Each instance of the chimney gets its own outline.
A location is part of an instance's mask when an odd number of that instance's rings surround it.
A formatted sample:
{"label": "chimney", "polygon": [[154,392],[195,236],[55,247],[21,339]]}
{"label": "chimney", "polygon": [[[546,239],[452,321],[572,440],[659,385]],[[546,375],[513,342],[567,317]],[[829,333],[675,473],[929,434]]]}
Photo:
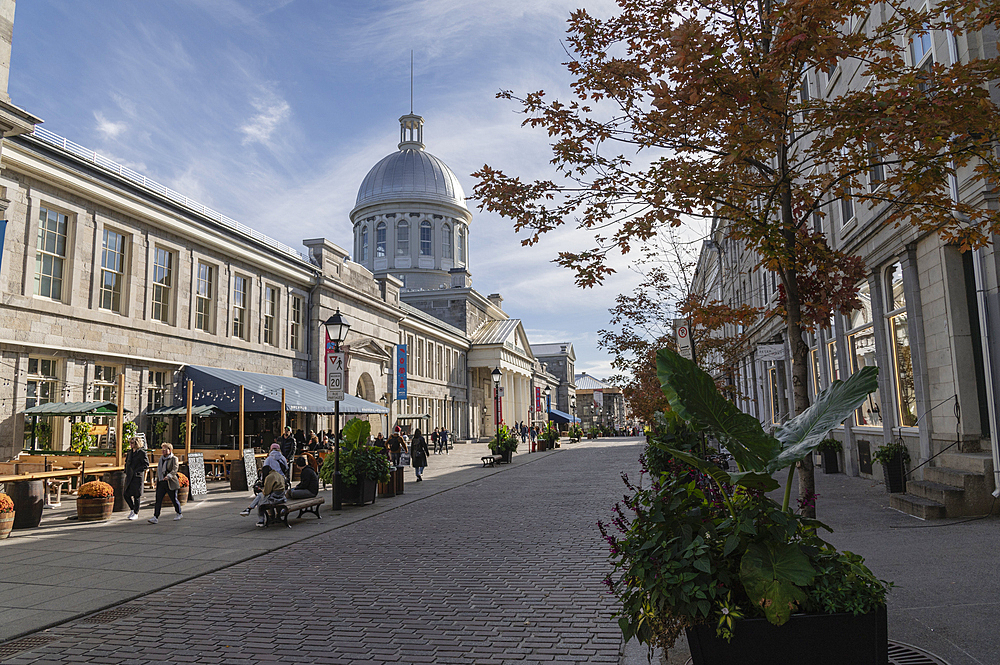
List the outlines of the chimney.
{"label": "chimney", "polygon": [[451,277],[451,288],[469,288],[472,286],[470,274],[466,268],[456,267],[449,270]]}
{"label": "chimney", "polygon": [[492,304],[498,308],[502,308],[503,299],[499,293],[495,293],[489,295],[487,299]]}

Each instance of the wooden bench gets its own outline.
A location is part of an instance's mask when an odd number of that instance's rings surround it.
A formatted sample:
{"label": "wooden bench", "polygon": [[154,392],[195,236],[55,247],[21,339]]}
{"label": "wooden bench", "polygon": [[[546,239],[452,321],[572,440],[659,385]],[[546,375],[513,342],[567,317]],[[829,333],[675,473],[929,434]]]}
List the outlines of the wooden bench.
{"label": "wooden bench", "polygon": [[502,463],[503,459],[502,455],[496,454],[498,455],[483,456],[481,459],[483,463],[484,468],[488,467],[492,467],[499,463]]}
{"label": "wooden bench", "polygon": [[318,519],[322,519],[318,508],[326,501],[321,496],[312,498],[295,500],[289,502],[273,504],[261,504],[265,511],[266,519],[265,524],[268,525],[279,522],[284,523],[286,527],[291,528],[288,519],[289,513],[298,510],[299,512],[296,519],[302,518],[303,514],[308,512],[314,514]]}

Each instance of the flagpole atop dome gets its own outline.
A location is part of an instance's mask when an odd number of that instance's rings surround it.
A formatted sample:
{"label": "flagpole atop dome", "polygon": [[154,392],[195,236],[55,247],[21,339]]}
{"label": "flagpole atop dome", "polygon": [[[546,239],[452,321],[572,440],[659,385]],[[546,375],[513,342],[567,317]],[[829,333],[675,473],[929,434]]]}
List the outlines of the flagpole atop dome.
{"label": "flagpole atop dome", "polygon": [[413,51],[411,48],[411,61],[410,94],[410,114],[413,115],[413,101],[414,79]]}

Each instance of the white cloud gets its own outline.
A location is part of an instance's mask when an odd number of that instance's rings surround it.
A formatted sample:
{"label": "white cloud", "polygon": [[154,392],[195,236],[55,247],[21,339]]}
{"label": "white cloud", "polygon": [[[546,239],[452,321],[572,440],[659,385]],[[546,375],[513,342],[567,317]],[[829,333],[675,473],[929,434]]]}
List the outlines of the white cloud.
{"label": "white cloud", "polygon": [[240,126],[239,130],[244,136],[241,144],[246,145],[259,143],[265,146],[270,146],[272,136],[285,122],[291,114],[291,107],[286,101],[272,92],[269,91],[251,102],[257,113]]}
{"label": "white cloud", "polygon": [[94,116],[97,123],[97,131],[106,138],[111,139],[116,139],[128,129],[128,124],[122,121],[116,122],[108,120],[100,111],[95,111]]}

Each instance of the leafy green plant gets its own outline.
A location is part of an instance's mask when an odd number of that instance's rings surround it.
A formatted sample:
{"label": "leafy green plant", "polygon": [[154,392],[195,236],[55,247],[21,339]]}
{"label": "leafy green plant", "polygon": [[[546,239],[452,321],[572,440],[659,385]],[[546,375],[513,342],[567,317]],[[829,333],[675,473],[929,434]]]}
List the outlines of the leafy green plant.
{"label": "leafy green plant", "polygon": [[[179,424],[179,438],[178,445],[185,448],[187,444],[187,424],[186,420],[182,420]],[[194,438],[195,430],[198,424],[197,420],[192,420],[191,425],[192,432],[191,435],[192,440],[191,443],[193,448],[195,442]]]}
{"label": "leafy green plant", "polygon": [[[877,580],[857,555],[838,551],[816,535],[820,529],[830,530],[820,522],[789,511],[789,488],[781,505],[763,494],[781,486],[770,476],[812,453],[829,431],[854,411],[876,385],[876,368],[865,368],[843,382],[838,381],[817,397],[814,405],[769,436],[755,418],[743,413],[719,394],[711,377],[675,353],[663,349],[657,356],[660,380],[673,412],[685,427],[665,416],[649,439],[646,466],[655,474],[650,488],[637,488],[626,482],[631,492],[615,509],[616,517],[600,529],[610,545],[614,573],[605,581],[622,603],[618,621],[625,638],[669,648],[683,629],[697,623],[715,622],[719,636],[731,637],[734,616],[762,617],[779,626],[796,610],[866,612],[885,603],[886,584]],[[731,452],[739,470],[730,473],[697,456],[692,442],[697,431],[711,433]],[[650,451],[657,450],[654,463],[650,463]]]}
{"label": "leafy green plant", "polygon": [[153,425],[153,433],[156,438],[154,439],[159,446],[163,441],[163,435],[167,428],[167,424],[164,420],[160,419]]}
{"label": "leafy green plant", "polygon": [[550,423],[549,423],[547,427],[539,433],[539,440],[545,442],[552,449],[559,442],[560,436],[559,430]]}
{"label": "leafy green plant", "polygon": [[[370,421],[355,418],[349,421],[343,428],[340,447],[340,473],[342,482],[346,485],[355,485],[362,479],[386,482],[390,479],[391,463],[377,446],[368,445],[371,428]],[[319,471],[320,478],[327,482],[332,482],[334,477],[335,454],[327,454]]]}
{"label": "leafy green plant", "polygon": [[[497,433],[489,443],[489,448],[493,455],[510,452],[513,453],[517,451],[519,439],[507,425],[501,423]],[[545,432],[539,434],[540,439],[545,436]]]}
{"label": "leafy green plant", "polygon": [[97,437],[90,434],[91,426],[90,422],[81,421],[72,424],[71,428],[70,445],[70,450],[75,453],[87,453],[92,446],[96,445]]}
{"label": "leafy green plant", "polygon": [[842,443],[836,439],[830,438],[826,438],[821,441],[817,447],[817,450],[821,452],[840,452],[842,449]]}
{"label": "leafy green plant", "polygon": [[121,438],[121,447],[123,452],[127,452],[130,447],[132,439],[136,436],[138,429],[138,425],[133,421],[126,421],[123,425],[123,434]]}
{"label": "leafy green plant", "polygon": [[589,439],[595,439],[599,437],[601,433],[600,427],[593,426],[587,430],[587,434]]}
{"label": "leafy green plant", "polygon": [[577,424],[574,424],[569,427],[568,434],[570,441],[574,443],[581,441],[583,435],[583,431],[581,426]]}
{"label": "leafy green plant", "polygon": [[907,448],[901,440],[897,440],[878,447],[872,454],[872,459],[882,465],[885,466],[892,462],[895,458],[900,458],[904,464],[910,463],[910,456]]}

